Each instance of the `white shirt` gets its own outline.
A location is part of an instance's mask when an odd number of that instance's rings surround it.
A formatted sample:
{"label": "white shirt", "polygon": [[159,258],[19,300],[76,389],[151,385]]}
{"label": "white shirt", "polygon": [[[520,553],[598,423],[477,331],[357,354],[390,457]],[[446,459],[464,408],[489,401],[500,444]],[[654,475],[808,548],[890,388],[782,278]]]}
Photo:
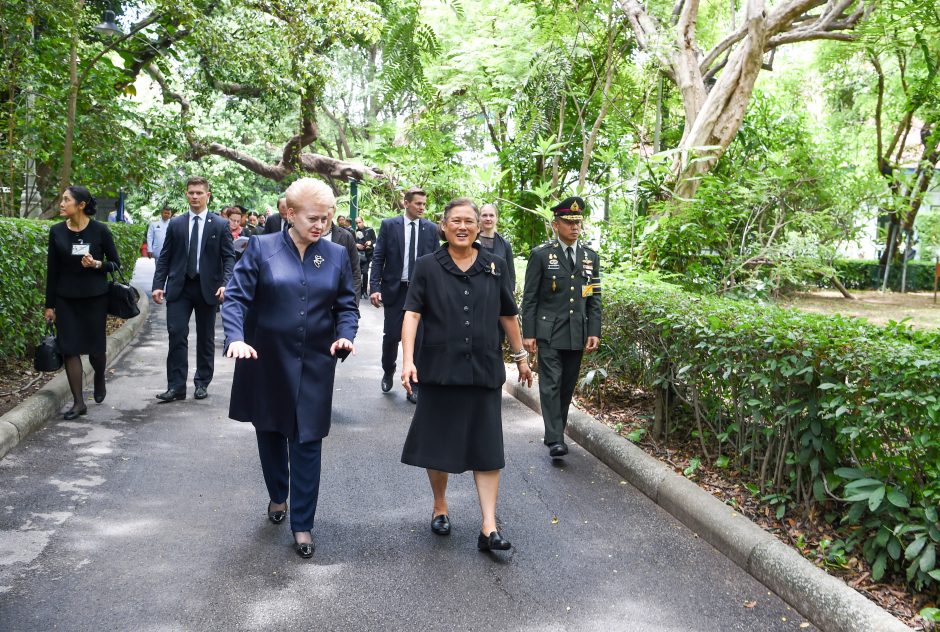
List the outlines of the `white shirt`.
{"label": "white shirt", "polygon": [[321,239],[324,239],[328,241],[332,242],[332,230],[331,228],[330,232],[321,235]]}
{"label": "white shirt", "polygon": [[148,251],[152,254],[155,259],[158,259],[164,243],[169,220],[164,221],[161,216],[160,220],[152,221],[148,229],[147,238],[147,245]]}
{"label": "white shirt", "polygon": [[[419,219],[410,220],[407,216],[403,216],[404,222],[404,256],[402,281],[409,281],[409,252],[411,252],[412,243],[410,243],[411,235],[411,227],[412,223],[415,227],[415,239],[419,239],[419,232],[420,230]],[[417,259],[417,252],[414,253]]]}
{"label": "white shirt", "polygon": [[[198,244],[202,244],[206,221],[208,216],[206,209],[203,209],[201,213],[198,215],[191,210],[188,214],[188,221],[187,244],[186,243],[187,253],[189,252],[189,237],[191,236],[194,217],[199,217],[198,228]],[[197,247],[197,259],[196,263],[197,275],[199,272],[199,268],[201,256],[201,247]]]}

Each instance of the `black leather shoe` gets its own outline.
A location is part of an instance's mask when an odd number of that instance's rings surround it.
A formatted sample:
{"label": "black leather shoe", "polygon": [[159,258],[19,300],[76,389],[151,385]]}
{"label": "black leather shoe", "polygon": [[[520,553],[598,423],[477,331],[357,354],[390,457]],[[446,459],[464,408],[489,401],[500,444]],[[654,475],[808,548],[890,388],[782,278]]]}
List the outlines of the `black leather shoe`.
{"label": "black leather shoe", "polygon": [[274,503],[269,501],[267,512],[267,516],[270,521],[274,524],[281,524],[284,520],[287,514],[286,506],[283,510],[272,511],[270,506]]}
{"label": "black leather shoe", "polygon": [[101,374],[95,373],[94,380],[94,400],[97,404],[103,402],[106,396],[106,386],[104,373]]}
{"label": "black leather shoe", "polygon": [[451,534],[451,526],[449,518],[445,513],[432,518],[431,527],[432,532],[438,535],[445,536]]}
{"label": "black leather shoe", "polygon": [[82,415],[87,415],[87,406],[83,406],[79,407],[74,406],[63,414],[63,420],[73,420],[77,418]]}
{"label": "black leather shoe", "polygon": [[304,559],[308,559],[312,557],[315,550],[315,546],[314,542],[298,543],[295,538],[294,548],[298,555]]}
{"label": "black leather shoe", "polygon": [[502,538],[498,531],[493,531],[487,536],[481,532],[478,537],[478,550],[485,551],[507,550],[511,548],[511,544],[509,541]]}
{"label": "black leather shoe", "polygon": [[194,398],[199,400],[204,399],[208,396],[206,387],[200,386],[195,388],[194,394]]}
{"label": "black leather shoe", "polygon": [[171,402],[177,400],[183,400],[187,397],[185,391],[180,391],[168,390],[163,393],[156,395],[156,398],[164,402]]}
{"label": "black leather shoe", "polygon": [[564,456],[568,453],[568,449],[567,445],[563,442],[553,443],[548,445],[550,457],[555,458],[559,458]]}
{"label": "black leather shoe", "polygon": [[393,378],[392,373],[384,373],[381,384],[382,392],[386,393],[390,391],[392,387],[393,383]]}
{"label": "black leather shoe", "polygon": [[406,396],[407,400],[413,404],[417,404],[418,398],[417,387],[414,385],[412,385],[412,392]]}

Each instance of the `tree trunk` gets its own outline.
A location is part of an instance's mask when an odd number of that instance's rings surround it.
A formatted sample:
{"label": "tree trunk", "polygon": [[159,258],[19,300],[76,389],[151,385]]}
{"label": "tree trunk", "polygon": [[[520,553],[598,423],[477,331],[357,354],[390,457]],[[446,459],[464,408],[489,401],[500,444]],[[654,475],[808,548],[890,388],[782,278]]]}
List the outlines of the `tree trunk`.
{"label": "tree trunk", "polygon": [[74,131],[76,123],[78,86],[78,69],[77,50],[79,38],[80,18],[84,4],[84,0],[80,0],[75,3],[72,24],[72,35],[70,47],[69,70],[69,89],[67,103],[67,114],[64,144],[58,182],[58,195],[71,183]]}

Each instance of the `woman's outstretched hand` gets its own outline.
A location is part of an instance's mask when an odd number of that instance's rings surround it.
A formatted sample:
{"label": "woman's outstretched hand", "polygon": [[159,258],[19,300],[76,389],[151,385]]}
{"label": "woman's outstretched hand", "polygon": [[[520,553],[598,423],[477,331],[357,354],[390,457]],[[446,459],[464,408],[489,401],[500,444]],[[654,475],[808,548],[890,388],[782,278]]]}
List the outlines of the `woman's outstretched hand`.
{"label": "woman's outstretched hand", "polygon": [[413,363],[408,363],[403,365],[403,369],[401,375],[402,386],[406,391],[408,395],[412,395],[412,383],[417,384],[418,382],[418,375],[416,367]]}
{"label": "woman's outstretched hand", "polygon": [[519,376],[517,380],[521,383],[524,382],[527,387],[531,387],[533,382],[533,375],[527,361],[521,361],[517,366]]}
{"label": "woman's outstretched hand", "polygon": [[257,359],[257,353],[255,349],[243,341],[235,341],[230,344],[225,357],[240,359]]}
{"label": "woman's outstretched hand", "polygon": [[330,353],[332,356],[336,356],[338,350],[344,350],[349,352],[355,355],[354,344],[349,340],[344,338],[340,338],[333,343],[330,348]]}

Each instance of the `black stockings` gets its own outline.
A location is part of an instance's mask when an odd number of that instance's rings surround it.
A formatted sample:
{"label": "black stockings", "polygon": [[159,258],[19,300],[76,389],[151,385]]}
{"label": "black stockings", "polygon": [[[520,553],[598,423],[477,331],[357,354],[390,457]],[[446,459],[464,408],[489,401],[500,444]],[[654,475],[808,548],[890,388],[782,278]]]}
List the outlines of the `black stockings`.
{"label": "black stockings", "polygon": [[[82,391],[83,383],[83,370],[80,356],[66,356],[64,359],[65,370],[68,382],[73,398],[73,407],[80,408],[85,405]],[[89,355],[90,363],[95,372],[96,376],[104,377],[106,368],[106,354]]]}

